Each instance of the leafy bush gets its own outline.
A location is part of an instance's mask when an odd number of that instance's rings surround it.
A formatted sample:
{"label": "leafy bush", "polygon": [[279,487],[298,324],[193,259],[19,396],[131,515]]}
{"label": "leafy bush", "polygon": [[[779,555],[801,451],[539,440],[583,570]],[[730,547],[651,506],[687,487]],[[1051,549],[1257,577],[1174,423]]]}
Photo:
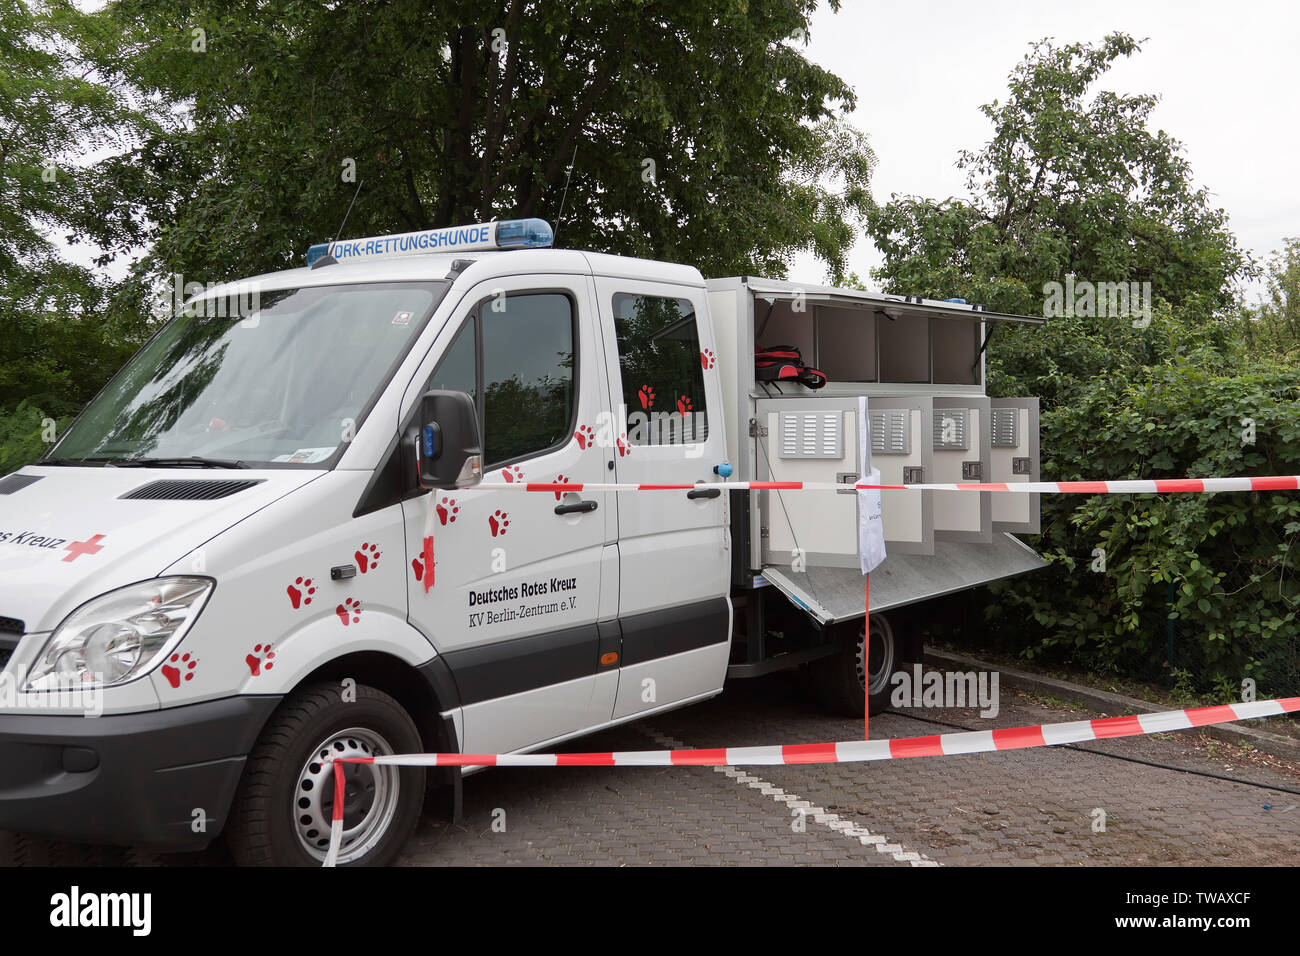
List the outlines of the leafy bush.
{"label": "leafy bush", "polygon": [[72,416],[66,416],[61,419],[53,418],[31,403],[23,399],[16,407],[0,411],[0,475],[7,474],[37,459],[48,447],[46,439],[52,430],[57,435],[72,420]]}
{"label": "leafy bush", "polygon": [[[1202,690],[1255,677],[1261,693],[1300,693],[1300,591],[1293,553],[1300,541],[1300,495],[1264,491],[1259,493],[1098,496],[1083,501],[1077,496],[1043,497],[1043,533],[1035,544],[1052,562],[1046,570],[995,586],[986,614],[996,636],[1014,641],[1029,656],[1047,653],[1091,668],[1152,677],[1176,666],[1190,671]],[[1219,372],[1188,364],[1170,364],[1130,377],[1101,377],[1078,386],[1072,399],[1043,415],[1043,472],[1046,480],[1300,474],[1300,378],[1291,367],[1267,366]],[[1171,661],[1166,644],[1170,619],[1176,639]],[[1100,570],[1096,549],[1104,550],[1104,574]]]}

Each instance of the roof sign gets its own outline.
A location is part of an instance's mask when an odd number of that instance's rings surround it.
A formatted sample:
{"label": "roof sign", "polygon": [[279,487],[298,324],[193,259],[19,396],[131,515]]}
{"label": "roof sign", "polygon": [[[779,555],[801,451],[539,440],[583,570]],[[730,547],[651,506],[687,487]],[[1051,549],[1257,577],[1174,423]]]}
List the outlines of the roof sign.
{"label": "roof sign", "polygon": [[549,224],[540,219],[522,219],[456,226],[394,235],[335,241],[312,245],[307,252],[307,266],[328,254],[340,262],[361,259],[393,258],[410,255],[495,250],[499,249],[549,247],[553,240],[553,232]]}

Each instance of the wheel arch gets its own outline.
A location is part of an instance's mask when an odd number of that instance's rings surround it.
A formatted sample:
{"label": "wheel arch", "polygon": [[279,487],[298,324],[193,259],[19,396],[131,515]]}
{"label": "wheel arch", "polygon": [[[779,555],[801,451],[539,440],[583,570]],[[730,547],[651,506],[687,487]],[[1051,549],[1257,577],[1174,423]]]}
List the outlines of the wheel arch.
{"label": "wheel arch", "polygon": [[426,752],[455,752],[460,749],[454,722],[442,714],[459,706],[459,696],[450,673],[440,657],[436,657],[426,664],[416,667],[391,654],[381,651],[356,651],[332,659],[302,677],[294,689],[320,682],[338,682],[342,689],[343,682],[349,680],[376,688],[391,696],[409,713],[419,732]]}

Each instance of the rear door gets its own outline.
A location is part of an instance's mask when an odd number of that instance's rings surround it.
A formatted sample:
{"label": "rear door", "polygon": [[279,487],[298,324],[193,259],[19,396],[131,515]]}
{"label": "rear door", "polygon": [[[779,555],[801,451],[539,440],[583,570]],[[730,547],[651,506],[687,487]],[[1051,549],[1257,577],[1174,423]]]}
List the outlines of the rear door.
{"label": "rear door", "polygon": [[[453,675],[462,701],[465,751],[495,753],[526,748],[609,721],[617,679],[616,664],[601,666],[598,628],[604,577],[614,597],[613,544],[605,545],[613,495],[597,492],[562,496],[551,493],[473,490],[441,491],[405,503],[411,621],[431,638]],[[485,482],[558,481],[591,482],[604,480],[604,459],[575,438],[576,423],[594,418],[608,403],[588,278],[546,275],[499,278],[470,292],[408,390],[404,406],[410,409],[427,388],[455,389],[474,396],[483,432]],[[428,568],[422,554],[422,537],[428,508],[434,511],[434,568]]]}
{"label": "rear door", "polygon": [[624,717],[715,692],[722,687],[730,644],[729,541],[726,523],[727,493],[707,486],[719,480],[712,469],[727,459],[722,398],[703,288],[598,276],[595,281],[611,395],[616,409],[609,423],[593,423],[595,438],[606,455],[606,470],[620,481],[642,484],[701,484],[697,490],[617,492],[619,568],[618,609],[621,638],[621,668],[614,718]]}

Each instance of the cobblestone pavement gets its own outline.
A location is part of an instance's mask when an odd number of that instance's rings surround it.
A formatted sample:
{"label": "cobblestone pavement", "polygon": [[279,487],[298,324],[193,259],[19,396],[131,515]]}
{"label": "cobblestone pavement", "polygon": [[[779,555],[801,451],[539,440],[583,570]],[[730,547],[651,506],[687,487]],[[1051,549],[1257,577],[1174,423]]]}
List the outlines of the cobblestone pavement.
{"label": "cobblestone pavement", "polygon": [[[399,861],[401,865],[552,865],[811,864],[856,866],[1067,865],[1293,865],[1300,850],[1300,767],[1242,751],[1194,732],[1089,743],[1086,750],[1058,748],[856,764],[718,768],[585,768],[497,769],[466,778],[463,821],[457,826],[426,815]],[[855,738],[862,722],[824,716],[783,674],[737,684],[712,701],[586,738],[564,749],[590,751],[820,742]],[[1095,714],[1050,707],[1030,698],[1004,691],[1001,713],[987,721],[972,710],[926,710],[884,714],[871,720],[872,738],[928,735],[959,727],[978,729],[1081,719]],[[59,847],[0,835],[0,864],[64,862],[222,864],[228,860],[220,846],[200,855],[164,858],[105,850],[82,860]]]}

